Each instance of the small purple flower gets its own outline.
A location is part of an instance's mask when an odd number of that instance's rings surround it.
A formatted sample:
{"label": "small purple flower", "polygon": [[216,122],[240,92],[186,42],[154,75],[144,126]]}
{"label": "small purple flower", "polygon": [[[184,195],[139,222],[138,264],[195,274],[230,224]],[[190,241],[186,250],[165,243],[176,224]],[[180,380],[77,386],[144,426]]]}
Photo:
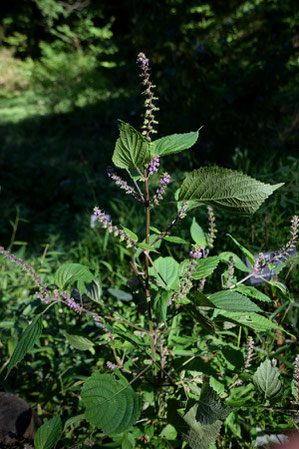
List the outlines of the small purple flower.
{"label": "small purple flower", "polygon": [[155,174],[153,173],[158,171],[158,168],[160,164],[159,158],[161,157],[158,155],[154,155],[154,156],[151,160],[148,167],[149,171],[149,175],[152,175]]}
{"label": "small purple flower", "polygon": [[171,177],[168,173],[166,173],[160,178],[160,182],[161,186],[165,186],[163,185],[167,184],[165,185],[169,184]]}

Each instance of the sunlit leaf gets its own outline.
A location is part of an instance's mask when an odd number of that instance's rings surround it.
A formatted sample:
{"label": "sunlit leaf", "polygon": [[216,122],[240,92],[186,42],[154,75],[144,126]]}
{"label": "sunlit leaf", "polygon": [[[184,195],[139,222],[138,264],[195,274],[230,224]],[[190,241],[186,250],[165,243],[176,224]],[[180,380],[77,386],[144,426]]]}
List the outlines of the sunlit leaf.
{"label": "sunlit leaf", "polygon": [[151,150],[152,154],[156,154],[161,156],[165,156],[171,154],[177,153],[182,151],[188,149],[194,145],[198,139],[199,129],[198,131],[180,134],[175,134],[163,137],[153,142],[152,141]]}
{"label": "sunlit leaf", "polygon": [[278,401],[281,397],[283,392],[283,388],[282,384],[280,380],[280,372],[278,368],[274,366],[269,359],[268,359],[259,366],[252,379],[256,387],[264,394],[266,399],[270,400],[272,402]]}

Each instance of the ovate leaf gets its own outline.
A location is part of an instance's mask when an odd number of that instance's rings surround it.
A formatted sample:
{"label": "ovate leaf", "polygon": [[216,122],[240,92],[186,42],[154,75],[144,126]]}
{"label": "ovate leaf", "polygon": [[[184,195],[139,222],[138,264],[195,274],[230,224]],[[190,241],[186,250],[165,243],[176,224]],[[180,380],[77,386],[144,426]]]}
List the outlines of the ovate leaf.
{"label": "ovate leaf", "polygon": [[193,221],[191,226],[190,229],[191,236],[194,242],[199,245],[202,246],[206,247],[207,243],[206,238],[204,232],[201,227],[196,221],[195,217],[193,217]]}
{"label": "ovate leaf", "polygon": [[272,186],[261,182],[239,172],[224,168],[216,167],[204,167],[187,174],[181,188],[179,196],[179,200],[194,200],[202,204],[208,204],[212,206],[218,207],[233,213],[249,214],[254,212],[260,207],[264,200],[283,184],[277,184]]}
{"label": "ovate leaf", "polygon": [[234,312],[223,310],[215,310],[213,316],[215,318],[220,315],[227,320],[237,324],[243,326],[250,328],[258,332],[265,331],[271,329],[279,329],[284,330],[279,327],[276,323],[270,320],[265,317],[254,312],[242,313],[238,312]]}
{"label": "ovate leaf", "polygon": [[246,272],[250,272],[250,270],[238,256],[232,252],[227,252],[229,251],[220,253],[218,257],[219,257],[220,261],[229,263],[230,259],[233,258],[235,268],[236,268],[241,271]]}
{"label": "ovate leaf", "polygon": [[56,416],[49,420],[44,423],[37,431],[35,435],[34,441],[34,445],[35,449],[51,449],[55,446],[59,439],[61,435],[62,431],[62,424],[60,416],[56,414]]}
{"label": "ovate leaf", "polygon": [[94,277],[87,267],[81,264],[77,263],[63,263],[54,274],[54,282],[60,289],[64,289],[68,285],[72,283],[77,282],[78,288],[81,293],[85,293],[86,289],[85,284],[89,284],[93,281]]}
{"label": "ovate leaf", "polygon": [[160,257],[154,261],[155,269],[152,266],[149,271],[151,276],[155,277],[157,284],[165,289],[169,290],[170,289],[174,289],[177,285],[179,281],[179,264],[176,260],[171,257]]}
{"label": "ovate leaf", "polygon": [[199,280],[206,277],[211,275],[217,267],[219,262],[219,258],[216,256],[212,256],[214,257],[209,257],[205,259],[202,259],[198,260],[196,267],[196,271],[193,273],[193,277],[195,280]]}
{"label": "ovate leaf", "polygon": [[247,297],[237,292],[230,290],[225,290],[213,294],[209,296],[209,300],[218,308],[234,312],[257,312],[262,310]]}
{"label": "ovate leaf", "polygon": [[102,429],[105,434],[110,435],[117,434],[123,432],[137,422],[141,408],[141,402],[139,397],[128,383],[124,377],[117,379],[112,375],[104,374],[100,374],[96,372],[85,382],[81,392],[82,398],[86,408],[85,415],[85,419],[92,424]]}
{"label": "ovate leaf", "polygon": [[102,289],[100,283],[100,282],[96,277],[87,287],[86,295],[93,301],[99,303],[102,293]]}
{"label": "ovate leaf", "polygon": [[272,402],[278,401],[281,397],[283,392],[283,388],[282,384],[280,380],[280,373],[278,368],[274,367],[270,360],[268,359],[261,364],[252,378],[253,381],[258,390],[264,394],[266,399]]}
{"label": "ovate leaf", "polygon": [[152,143],[151,150],[152,154],[156,154],[162,156],[164,156],[180,152],[193,146],[196,142],[198,138],[199,130],[198,131],[181,134],[175,134],[163,137],[157,140]]}
{"label": "ovate leaf", "polygon": [[64,331],[65,338],[66,338],[70,345],[74,347],[75,349],[84,350],[90,350],[94,345],[94,343],[90,339],[79,334],[71,334]]}
{"label": "ovate leaf", "polygon": [[152,157],[149,144],[143,136],[135,129],[130,125],[126,123],[121,121],[120,138],[117,140],[112,159],[113,162],[117,167],[125,169],[136,169],[141,167],[146,164],[150,161]]}
{"label": "ovate leaf", "polygon": [[127,302],[131,301],[133,298],[132,294],[119,289],[109,288],[108,291],[111,295],[118,299],[122,301]]}
{"label": "ovate leaf", "polygon": [[34,346],[39,339],[42,331],[42,317],[39,318],[32,322],[25,330],[22,336],[13,353],[9,363],[7,367],[6,379],[12,369],[22,360],[27,353],[31,351]]}

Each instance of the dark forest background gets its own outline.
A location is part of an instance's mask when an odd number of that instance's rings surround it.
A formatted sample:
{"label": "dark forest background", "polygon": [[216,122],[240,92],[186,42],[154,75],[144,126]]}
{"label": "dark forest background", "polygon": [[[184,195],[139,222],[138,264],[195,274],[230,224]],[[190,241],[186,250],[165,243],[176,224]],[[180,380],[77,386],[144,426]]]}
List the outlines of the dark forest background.
{"label": "dark forest background", "polygon": [[[136,64],[136,56],[141,50],[149,57],[159,100],[159,136],[195,130],[204,125],[198,142],[192,151],[167,162],[169,171],[179,166],[183,171],[212,163],[241,170],[263,180],[296,184],[296,151],[298,140],[298,27],[298,8],[294,0],[210,0],[206,1],[184,0],[120,0],[107,1],[93,0],[30,0],[12,1],[1,4],[0,50],[0,194],[1,208],[0,239],[7,246],[12,240],[33,243],[45,241],[54,235],[67,241],[77,238],[83,217],[88,215],[96,202],[106,207],[115,192],[107,182],[105,167],[110,163],[118,128],[119,118],[138,128],[142,122],[143,101]],[[294,208],[294,196],[289,196],[284,210]]]}

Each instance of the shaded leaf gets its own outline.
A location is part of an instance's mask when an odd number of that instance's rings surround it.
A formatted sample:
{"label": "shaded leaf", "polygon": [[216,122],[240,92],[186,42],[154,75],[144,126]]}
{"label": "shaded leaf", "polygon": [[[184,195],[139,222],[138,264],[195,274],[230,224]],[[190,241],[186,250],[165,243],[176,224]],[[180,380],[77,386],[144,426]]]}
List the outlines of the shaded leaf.
{"label": "shaded leaf", "polygon": [[78,288],[81,293],[85,293],[86,289],[85,284],[88,284],[94,280],[94,276],[87,267],[81,264],[77,263],[63,263],[54,274],[54,282],[60,289],[64,289],[68,285],[74,282],[77,282]]}
{"label": "shaded leaf", "polygon": [[122,375],[118,380],[112,375],[104,374],[100,374],[96,372],[85,382],[81,392],[82,398],[86,408],[85,415],[85,419],[92,424],[102,429],[105,434],[110,435],[117,434],[123,432],[132,426],[138,419],[141,408],[141,401],[138,395],[134,391]]}
{"label": "shaded leaf", "polygon": [[261,182],[239,172],[224,168],[216,167],[204,167],[187,174],[187,175],[180,189],[179,200],[194,200],[201,204],[208,204],[235,213],[248,214],[253,213],[260,207],[264,200],[283,184],[277,184],[272,186]]}
{"label": "shaded leaf", "polygon": [[10,371],[22,360],[27,353],[31,351],[34,346],[39,339],[42,331],[42,316],[32,322],[25,330],[11,357],[10,361],[7,367],[7,373],[5,379],[9,375]]}
{"label": "shaded leaf", "polygon": [[99,303],[102,295],[102,289],[100,283],[100,282],[96,277],[87,287],[86,295],[93,301]]}
{"label": "shaded leaf", "polygon": [[131,301],[133,298],[132,294],[119,289],[109,288],[108,291],[111,295],[118,299],[122,301],[127,302]]}
{"label": "shaded leaf", "polygon": [[35,449],[52,449],[58,441],[61,435],[62,431],[62,424],[60,416],[56,414],[56,416],[49,420],[44,423],[37,431],[34,438],[34,445]]}
{"label": "shaded leaf", "polygon": [[143,136],[135,129],[130,125],[122,121],[121,120],[120,134],[120,138],[117,140],[112,159],[113,162],[117,167],[125,169],[137,169],[148,163],[152,157],[149,144]]}

